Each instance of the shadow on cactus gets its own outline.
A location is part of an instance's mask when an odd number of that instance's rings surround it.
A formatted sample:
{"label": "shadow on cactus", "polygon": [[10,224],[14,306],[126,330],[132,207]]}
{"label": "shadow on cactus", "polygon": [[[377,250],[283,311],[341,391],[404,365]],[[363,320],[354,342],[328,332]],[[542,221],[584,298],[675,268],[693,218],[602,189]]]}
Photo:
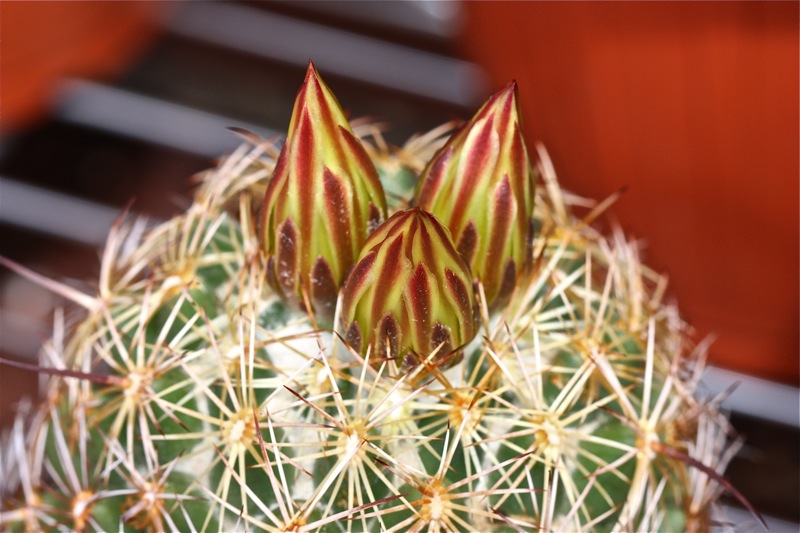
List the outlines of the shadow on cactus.
{"label": "shadow on cactus", "polygon": [[67,329],[61,311],[55,313],[54,338],[44,346],[39,365],[25,365],[47,377],[43,403],[23,408],[1,444],[2,530],[451,531],[705,530],[722,521],[717,497],[730,487],[721,475],[739,445],[715,401],[697,393],[706,347],[694,345],[675,308],[661,302],[665,281],[640,263],[637,247],[618,231],[607,239],[589,225],[611,202],[585,209],[587,203],[561,190],[543,149],[531,161],[521,131],[516,88],[513,82],[493,97],[455,133],[449,125],[390,149],[371,126],[351,127],[332,93],[310,63],[281,152],[271,142],[253,138],[207,173],[188,211],[152,230],[121,216],[108,238],[97,295],[85,295],[3,259],[4,265],[51,288],[86,310],[81,322]]}

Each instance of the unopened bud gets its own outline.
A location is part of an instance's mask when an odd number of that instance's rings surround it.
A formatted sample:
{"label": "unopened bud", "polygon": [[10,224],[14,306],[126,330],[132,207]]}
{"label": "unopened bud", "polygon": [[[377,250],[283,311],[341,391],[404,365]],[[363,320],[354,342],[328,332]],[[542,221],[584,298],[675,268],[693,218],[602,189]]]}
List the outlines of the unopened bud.
{"label": "unopened bud", "polygon": [[483,286],[490,310],[505,303],[516,285],[517,280],[530,266],[532,259],[534,185],[528,156],[520,126],[516,84],[512,82],[487,101],[470,121],[443,146],[425,168],[420,178],[417,205],[437,216],[450,230],[457,248]]}
{"label": "unopened bud", "polygon": [[336,98],[318,75],[310,62],[305,79],[296,99],[287,136],[266,193],[261,216],[262,245],[268,258],[268,282],[288,302],[299,308],[305,308],[305,292],[316,316],[324,321],[332,320],[339,288],[368,236],[386,217],[386,200],[377,172],[361,143],[354,135]]}
{"label": "unopened bud", "polygon": [[406,368],[416,365],[438,349],[434,363],[438,363],[448,356],[455,363],[458,349],[472,340],[478,329],[478,316],[469,267],[454,247],[448,230],[431,214],[416,208],[396,213],[371,235],[342,290],[341,326],[346,340],[352,348],[364,354],[369,347],[373,356],[395,358]]}

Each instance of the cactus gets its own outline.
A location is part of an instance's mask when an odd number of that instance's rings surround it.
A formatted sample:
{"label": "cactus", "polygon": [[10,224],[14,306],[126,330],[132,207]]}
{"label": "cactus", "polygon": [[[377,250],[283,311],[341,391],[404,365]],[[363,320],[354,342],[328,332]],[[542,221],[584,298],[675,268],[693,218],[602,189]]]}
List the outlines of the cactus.
{"label": "cactus", "polygon": [[80,320],[70,322],[57,310],[53,336],[34,369],[45,377],[42,403],[24,404],[0,447],[0,530],[453,531],[705,530],[719,519],[718,496],[730,487],[721,476],[738,444],[713,399],[700,397],[698,386],[706,345],[696,345],[674,306],[663,303],[664,279],[640,263],[638,248],[618,231],[605,238],[589,224],[609,203],[593,206],[561,190],[543,149],[531,163],[517,118],[515,86],[509,84],[448,142],[446,126],[392,150],[372,128],[351,129],[330,91],[310,65],[282,151],[266,140],[252,139],[206,174],[188,211],[148,231],[142,222],[121,217],[109,233],[96,295],[83,294],[4,260],[4,264],[49,286],[84,310]]}

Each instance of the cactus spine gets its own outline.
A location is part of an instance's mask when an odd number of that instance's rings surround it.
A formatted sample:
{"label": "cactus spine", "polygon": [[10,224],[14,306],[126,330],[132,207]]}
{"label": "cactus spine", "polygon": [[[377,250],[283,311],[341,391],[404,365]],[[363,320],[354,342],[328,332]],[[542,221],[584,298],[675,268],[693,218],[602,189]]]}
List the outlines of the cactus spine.
{"label": "cactus spine", "polygon": [[[23,409],[2,443],[0,528],[4,530],[451,531],[705,530],[712,523],[724,469],[734,450],[725,417],[696,393],[705,347],[694,345],[674,307],[662,303],[664,280],[640,263],[637,247],[618,232],[606,239],[590,226],[603,204],[581,218],[575,214],[575,198],[561,191],[543,150],[532,169],[517,121],[514,85],[495,95],[451,141],[441,129],[390,152],[373,132],[351,130],[329,89],[310,65],[281,155],[269,142],[247,143],[206,174],[190,209],[149,232],[137,221],[120,220],[109,235],[96,296],[48,283],[84,309],[84,316],[64,335],[64,314],[57,312],[54,339],[43,348],[39,370],[48,376],[43,404]],[[423,176],[418,187],[408,177]]]}

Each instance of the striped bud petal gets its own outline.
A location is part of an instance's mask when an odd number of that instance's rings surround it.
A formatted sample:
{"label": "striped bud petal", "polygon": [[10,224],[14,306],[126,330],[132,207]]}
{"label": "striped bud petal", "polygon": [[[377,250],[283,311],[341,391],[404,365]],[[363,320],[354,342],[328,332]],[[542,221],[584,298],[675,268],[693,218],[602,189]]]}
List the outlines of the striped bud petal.
{"label": "striped bud petal", "polygon": [[[369,347],[373,356],[395,358],[406,368],[416,365],[438,348],[437,361],[474,339],[478,326],[476,304],[469,267],[456,250],[448,230],[431,214],[416,208],[396,213],[371,235],[342,290],[341,329],[345,338],[352,347],[364,355]],[[454,356],[447,361],[456,362]]]}
{"label": "striped bud petal", "polygon": [[534,199],[534,184],[527,152],[521,130],[515,82],[511,82],[487,101],[470,121],[445,144],[428,164],[420,176],[417,206],[436,215],[449,229],[459,251],[469,264],[473,273],[482,283],[490,309],[494,310],[506,302],[518,279],[530,266],[532,258],[532,214]]}
{"label": "striped bud petal", "polygon": [[386,200],[377,172],[361,143],[354,135],[336,98],[310,62],[305,79],[296,99],[286,140],[267,190],[261,213],[261,231],[262,245],[267,257],[268,279],[271,285],[289,304],[305,309],[304,290],[317,317],[324,321],[332,320],[339,288],[371,231],[386,218]]}

